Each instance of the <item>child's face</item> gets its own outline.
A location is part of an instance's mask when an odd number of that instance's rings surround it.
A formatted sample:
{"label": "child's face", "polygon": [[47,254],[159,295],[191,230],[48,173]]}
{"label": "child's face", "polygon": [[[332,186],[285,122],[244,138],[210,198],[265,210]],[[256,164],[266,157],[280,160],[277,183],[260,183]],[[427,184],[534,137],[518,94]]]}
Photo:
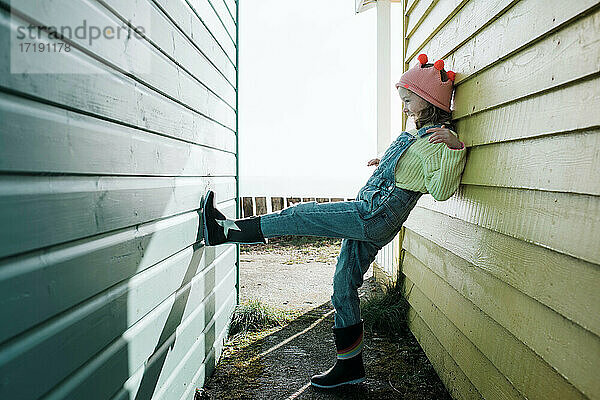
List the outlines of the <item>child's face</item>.
{"label": "child's face", "polygon": [[399,87],[398,90],[403,103],[403,111],[407,116],[411,117],[418,117],[419,113],[427,107],[428,105],[427,101],[423,99],[411,91],[403,87]]}

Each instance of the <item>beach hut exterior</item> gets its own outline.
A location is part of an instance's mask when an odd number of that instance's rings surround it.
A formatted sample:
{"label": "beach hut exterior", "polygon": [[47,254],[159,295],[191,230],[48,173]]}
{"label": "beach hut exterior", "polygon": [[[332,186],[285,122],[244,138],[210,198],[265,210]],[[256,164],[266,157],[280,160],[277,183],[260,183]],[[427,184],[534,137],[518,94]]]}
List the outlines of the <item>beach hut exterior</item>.
{"label": "beach hut exterior", "polygon": [[[600,115],[600,8],[597,0],[558,1],[524,0],[407,0],[391,7],[401,7],[403,23],[403,71],[413,66],[419,53],[426,53],[430,60],[445,59],[447,70],[457,71],[454,114],[460,139],[468,146],[467,162],[458,192],[447,201],[438,202],[429,195],[422,196],[398,238],[396,264],[380,259],[375,272],[392,278],[396,272],[404,279],[406,296],[410,304],[410,327],[454,399],[600,399],[600,243],[600,135],[598,119]],[[378,0],[375,7],[389,8],[389,1]]]}
{"label": "beach hut exterior", "polygon": [[191,399],[217,361],[236,300],[238,249],[233,245],[205,248],[198,233],[202,196],[209,188],[216,191],[219,207],[231,217],[237,217],[237,2],[233,0],[199,1],[72,1],[0,0],[1,35],[0,122],[0,399],[70,398],[81,399],[138,398]]}

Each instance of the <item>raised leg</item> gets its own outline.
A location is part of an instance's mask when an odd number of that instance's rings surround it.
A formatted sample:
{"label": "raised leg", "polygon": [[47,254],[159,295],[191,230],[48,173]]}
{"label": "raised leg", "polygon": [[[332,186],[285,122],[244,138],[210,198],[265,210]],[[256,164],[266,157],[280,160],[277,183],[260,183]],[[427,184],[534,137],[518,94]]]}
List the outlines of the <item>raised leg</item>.
{"label": "raised leg", "polygon": [[368,214],[369,204],[366,200],[354,201],[323,203],[314,202],[298,204],[280,211],[260,216],[234,220],[229,220],[215,207],[214,192],[209,190],[204,200],[202,213],[203,231],[204,240],[207,245],[216,245],[227,242],[250,243],[264,243],[266,238],[287,235],[299,235],[342,238],[348,238],[358,240],[368,240],[364,216]]}
{"label": "raised leg", "polygon": [[369,205],[366,201],[346,201],[342,202],[320,203],[315,202],[303,203],[292,206],[277,212],[261,216],[260,221],[261,229],[264,237],[272,237],[286,235],[298,235],[343,238],[358,240],[369,240],[365,234],[365,221],[362,217],[367,214]]}

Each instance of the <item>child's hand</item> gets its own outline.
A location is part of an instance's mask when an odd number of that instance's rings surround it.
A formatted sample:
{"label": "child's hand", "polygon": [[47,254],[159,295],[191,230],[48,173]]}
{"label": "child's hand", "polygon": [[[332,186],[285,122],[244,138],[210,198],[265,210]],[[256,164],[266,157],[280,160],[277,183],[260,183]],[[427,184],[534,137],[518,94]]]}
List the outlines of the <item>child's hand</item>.
{"label": "child's hand", "polygon": [[445,124],[440,128],[430,128],[425,132],[434,132],[428,139],[430,143],[445,143],[451,148],[455,149],[459,149],[463,146],[461,142],[449,129],[445,128]]}
{"label": "child's hand", "polygon": [[380,159],[378,158],[373,159],[369,160],[367,166],[378,165],[379,165],[380,161]]}

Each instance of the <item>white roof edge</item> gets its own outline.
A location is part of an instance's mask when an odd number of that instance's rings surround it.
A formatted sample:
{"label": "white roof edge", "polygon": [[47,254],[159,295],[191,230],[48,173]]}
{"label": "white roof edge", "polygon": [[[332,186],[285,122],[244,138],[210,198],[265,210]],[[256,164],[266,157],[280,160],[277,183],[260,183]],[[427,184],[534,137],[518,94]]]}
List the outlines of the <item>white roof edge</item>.
{"label": "white roof edge", "polygon": [[376,0],[355,0],[355,11],[357,14],[375,6],[376,4]]}

